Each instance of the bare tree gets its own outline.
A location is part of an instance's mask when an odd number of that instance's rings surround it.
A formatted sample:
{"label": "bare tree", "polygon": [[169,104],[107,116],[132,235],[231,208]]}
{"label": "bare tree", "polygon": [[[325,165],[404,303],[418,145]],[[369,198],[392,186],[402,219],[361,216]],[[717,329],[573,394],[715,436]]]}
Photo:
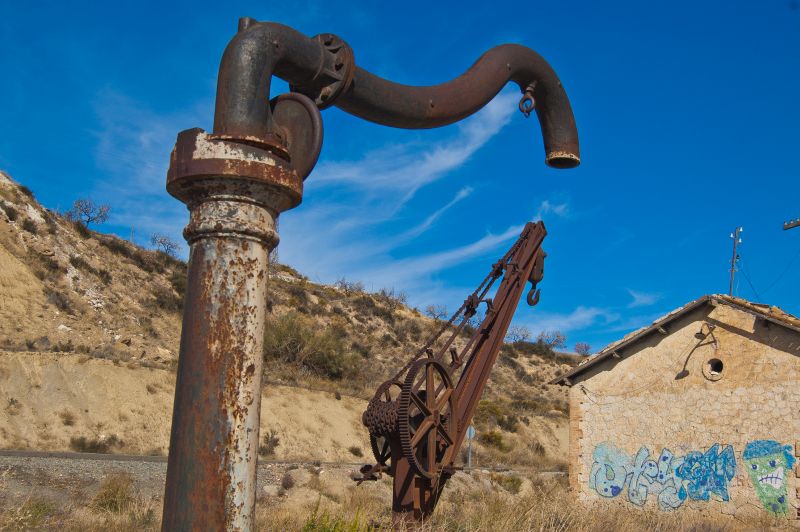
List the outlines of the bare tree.
{"label": "bare tree", "polygon": [[541,331],[536,340],[547,345],[552,349],[563,349],[566,345],[567,338],[564,334],[556,330],[550,331]]}
{"label": "bare tree", "polygon": [[531,332],[527,327],[523,326],[513,326],[508,329],[506,336],[506,340],[512,343],[524,341],[523,342],[529,341],[531,337]]}
{"label": "bare tree", "polygon": [[425,314],[434,319],[438,321],[444,320],[448,316],[446,306],[442,305],[428,305],[425,309]]}
{"label": "bare tree", "polygon": [[591,345],[585,342],[577,342],[575,345],[575,352],[576,352],[581,355],[589,355],[591,352]]}
{"label": "bare tree", "polygon": [[159,251],[171,257],[176,257],[179,244],[167,235],[156,233],[152,233],[150,240],[150,244]]}
{"label": "bare tree", "polygon": [[76,222],[81,222],[85,227],[92,223],[103,223],[107,221],[109,214],[110,208],[107,204],[98,205],[93,200],[86,198],[82,198],[74,201],[71,209],[65,213],[66,217],[70,220]]}

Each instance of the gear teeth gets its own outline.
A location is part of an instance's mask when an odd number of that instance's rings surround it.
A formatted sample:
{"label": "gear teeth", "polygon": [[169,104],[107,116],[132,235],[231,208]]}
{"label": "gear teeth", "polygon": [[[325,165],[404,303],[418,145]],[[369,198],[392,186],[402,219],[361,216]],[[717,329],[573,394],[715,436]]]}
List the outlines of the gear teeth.
{"label": "gear teeth", "polygon": [[398,430],[403,454],[407,459],[416,473],[426,478],[433,479],[437,478],[436,463],[431,471],[426,471],[418,459],[411,444],[411,428],[409,424],[409,418],[410,398],[415,378],[420,369],[429,364],[435,365],[440,375],[444,377],[448,388],[452,389],[452,379],[446,367],[434,359],[419,359],[409,369],[403,384],[398,403],[397,413],[398,417]]}

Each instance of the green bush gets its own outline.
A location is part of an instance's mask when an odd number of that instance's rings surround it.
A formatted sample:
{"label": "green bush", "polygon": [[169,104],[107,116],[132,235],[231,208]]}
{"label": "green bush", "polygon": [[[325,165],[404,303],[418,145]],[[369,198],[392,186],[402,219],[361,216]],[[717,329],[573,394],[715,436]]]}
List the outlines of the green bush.
{"label": "green bush", "polygon": [[297,366],[319,376],[334,379],[354,376],[358,373],[360,357],[347,350],[344,339],[329,330],[320,328],[314,320],[291,312],[269,322],[266,327],[264,343],[264,355],[266,360],[276,360]]}

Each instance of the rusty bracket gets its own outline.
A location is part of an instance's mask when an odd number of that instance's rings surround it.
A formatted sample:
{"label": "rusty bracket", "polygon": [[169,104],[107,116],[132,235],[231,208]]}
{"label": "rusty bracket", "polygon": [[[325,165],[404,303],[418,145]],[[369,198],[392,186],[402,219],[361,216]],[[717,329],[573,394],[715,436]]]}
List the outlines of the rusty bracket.
{"label": "rusty bracket", "polygon": [[324,109],[333,105],[338,96],[349,89],[355,73],[355,61],[352,49],[344,40],[334,34],[326,33],[313,37],[332,58],[322,63],[318,73],[313,79],[296,84],[289,84],[292,91],[302,93],[312,98],[320,109]]}

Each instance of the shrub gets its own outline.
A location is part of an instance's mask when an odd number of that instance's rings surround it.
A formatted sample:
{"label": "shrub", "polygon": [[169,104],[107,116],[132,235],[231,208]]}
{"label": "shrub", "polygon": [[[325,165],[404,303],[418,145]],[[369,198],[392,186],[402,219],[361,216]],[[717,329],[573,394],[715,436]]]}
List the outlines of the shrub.
{"label": "shrub", "polygon": [[363,456],[363,452],[361,448],[357,446],[353,445],[355,446],[350,446],[348,449],[350,453],[357,457],[361,457]]}
{"label": "shrub", "polygon": [[280,442],[279,438],[277,434],[274,430],[270,430],[267,434],[263,435],[262,439],[262,443],[259,447],[258,452],[260,456],[268,457],[274,455],[276,449]]}
{"label": "shrub", "polygon": [[543,445],[537,440],[533,440],[530,444],[530,449],[532,453],[540,457],[545,455],[545,449]]}
{"label": "shrub", "polygon": [[293,313],[289,313],[271,321],[266,327],[264,345],[264,355],[266,360],[276,360],[297,366],[319,376],[338,380],[346,376],[355,376],[358,372],[359,357],[346,350],[344,340],[338,337],[329,330],[322,329],[312,320]]}
{"label": "shrub", "polygon": [[112,279],[112,277],[109,271],[105,269],[99,269],[101,270],[97,270],[96,274],[103,283],[107,285],[111,283]]}
{"label": "shrub", "polygon": [[156,233],[151,235],[150,243],[153,247],[168,257],[172,258],[176,257],[179,246],[178,242],[177,242],[167,235]]}
{"label": "shrub", "polygon": [[93,233],[88,228],[83,222],[79,221],[71,220],[73,227],[76,231],[83,239],[87,239],[91,237]]}
{"label": "shrub", "polygon": [[14,221],[18,218],[18,213],[16,209],[9,204],[4,204],[3,206],[3,210],[4,210],[9,221],[13,222]]}
{"label": "shrub", "polygon": [[64,426],[73,426],[75,423],[75,416],[70,410],[64,410],[58,414]]}
{"label": "shrub", "polygon": [[76,350],[73,344],[71,339],[69,339],[65,342],[61,341],[55,343],[51,345],[50,350],[51,352],[70,353]]}
{"label": "shrub", "polygon": [[184,266],[182,267],[177,267],[171,272],[170,277],[170,283],[175,291],[182,300],[185,295],[187,283],[187,274],[186,267]]}
{"label": "shrub", "polygon": [[69,259],[70,264],[77,269],[91,273],[97,275],[97,270],[87,262],[81,256],[77,255],[72,255]]}
{"label": "shrub", "polygon": [[484,432],[478,435],[478,441],[484,445],[495,448],[500,451],[505,453],[511,451],[511,446],[506,443],[501,433],[495,430]]}
{"label": "shrub", "polygon": [[130,474],[124,473],[115,473],[106,478],[93,498],[90,505],[96,510],[114,513],[121,513],[129,509],[135,498],[133,491],[133,479]]}
{"label": "shrub", "polygon": [[155,299],[155,303],[156,307],[162,310],[173,312],[181,310],[183,305],[183,299],[177,295],[171,287],[169,288],[160,286],[156,286],[153,291],[153,295]]}
{"label": "shrub", "polygon": [[359,294],[364,292],[364,287],[363,283],[356,281],[348,281],[346,278],[342,277],[334,283],[334,286],[340,290],[346,296],[350,296],[355,294]]}
{"label": "shrub", "polygon": [[47,302],[53,305],[61,311],[71,314],[73,313],[72,303],[69,297],[64,293],[46,286],[45,291],[47,295]]}
{"label": "shrub", "polygon": [[287,292],[292,298],[296,300],[295,305],[298,306],[307,304],[309,299],[307,291],[303,287],[298,284],[290,284],[287,288]]}
{"label": "shrub", "polygon": [[393,311],[402,306],[406,305],[407,301],[407,295],[401,291],[396,292],[394,288],[386,289],[388,288],[382,288],[377,294],[378,299]]}
{"label": "shrub", "polygon": [[30,219],[26,218],[22,223],[22,228],[26,231],[34,235],[38,233],[38,228],[35,222],[34,222]]}
{"label": "shrub", "polygon": [[501,487],[507,491],[512,494],[518,494],[521,488],[522,484],[522,479],[515,475],[496,474],[491,477],[493,481],[497,482]]}
{"label": "shrub", "polygon": [[38,498],[28,498],[19,508],[10,508],[2,515],[0,515],[0,526],[4,530],[28,530],[41,529],[46,519],[51,516],[56,512],[56,508],[47,500]]}
{"label": "shrub", "polygon": [[447,308],[443,305],[428,305],[425,309],[425,314],[435,320],[440,321],[444,320],[448,317]]}
{"label": "shrub", "polygon": [[19,191],[23,193],[26,196],[31,199],[34,199],[34,195],[32,191],[27,187],[23,185],[18,185],[18,187]]}
{"label": "shrub", "polygon": [[281,483],[281,487],[285,490],[289,490],[295,486],[295,482],[293,477],[288,473],[286,473],[283,477]]}
{"label": "shrub", "polygon": [[70,220],[80,222],[86,227],[92,223],[103,223],[107,221],[110,209],[109,205],[99,205],[90,199],[78,199],[73,202],[73,207],[66,213],[66,217]]}
{"label": "shrub", "polygon": [[115,435],[113,434],[103,439],[88,439],[83,436],[70,438],[70,448],[77,452],[93,453],[106,454],[110,452],[113,447],[124,447],[124,442]]}

